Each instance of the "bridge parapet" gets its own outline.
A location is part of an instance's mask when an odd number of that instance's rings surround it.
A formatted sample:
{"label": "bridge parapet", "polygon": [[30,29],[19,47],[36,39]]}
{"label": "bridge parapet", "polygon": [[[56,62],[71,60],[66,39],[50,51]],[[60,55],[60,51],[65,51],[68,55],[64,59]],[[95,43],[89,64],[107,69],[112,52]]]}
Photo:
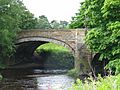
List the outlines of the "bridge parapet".
{"label": "bridge parapet", "polygon": [[73,30],[72,29],[68,30],[44,30],[38,29],[40,30],[25,30],[18,33],[18,38],[31,37],[40,36],[41,37],[50,38],[66,41],[75,41],[76,39],[80,42],[84,42],[85,30],[81,29],[77,29]]}

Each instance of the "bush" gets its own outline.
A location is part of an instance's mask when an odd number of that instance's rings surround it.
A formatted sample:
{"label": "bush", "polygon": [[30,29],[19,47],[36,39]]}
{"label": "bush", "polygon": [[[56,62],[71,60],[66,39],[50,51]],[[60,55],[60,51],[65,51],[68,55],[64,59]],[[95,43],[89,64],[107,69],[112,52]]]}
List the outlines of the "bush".
{"label": "bush", "polygon": [[79,79],[76,80],[76,84],[73,84],[73,86],[67,90],[120,90],[120,74],[116,76],[108,76],[104,78],[103,79],[100,75],[97,80],[97,81],[92,78],[89,78],[87,81],[86,79],[84,83]]}
{"label": "bush", "polygon": [[76,69],[72,69],[68,71],[67,74],[69,76],[74,77],[72,78],[76,78],[80,75],[79,74]]}
{"label": "bush", "polygon": [[68,52],[57,51],[53,51],[49,50],[49,51],[44,50],[40,50],[43,52],[39,53],[40,57],[42,57],[42,60],[40,62],[44,61],[42,62],[46,65],[50,65],[48,66],[52,68],[50,69],[72,69],[74,66],[74,58],[72,54]]}

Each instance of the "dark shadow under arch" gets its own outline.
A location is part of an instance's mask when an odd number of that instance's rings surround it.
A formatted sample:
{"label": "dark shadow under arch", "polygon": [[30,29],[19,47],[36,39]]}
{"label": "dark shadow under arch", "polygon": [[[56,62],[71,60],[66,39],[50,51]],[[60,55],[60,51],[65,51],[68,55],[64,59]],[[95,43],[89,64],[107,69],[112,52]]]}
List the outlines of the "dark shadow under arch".
{"label": "dark shadow under arch", "polygon": [[75,50],[68,44],[64,41],[52,38],[47,37],[49,38],[45,37],[35,36],[36,37],[32,36],[30,37],[26,37],[20,38],[16,40],[16,45],[19,45],[20,43],[29,42],[47,42],[45,43],[51,42],[62,46],[69,49],[72,53],[73,55],[75,52]]}
{"label": "dark shadow under arch", "polygon": [[48,39],[45,38],[37,37],[32,38],[34,37],[31,37],[27,38],[22,38],[17,40],[16,44],[17,48],[16,46],[16,51],[15,55],[10,59],[14,59],[15,62],[10,65],[11,66],[16,66],[20,64],[24,61],[25,63],[29,62],[29,63],[34,61],[32,60],[37,60],[35,62],[42,57],[36,56],[34,55],[34,51],[35,51],[37,47],[46,43],[52,42],[53,43],[58,44],[65,47],[66,48],[67,47],[71,52],[74,57],[73,52],[74,52],[72,48],[67,44],[62,41],[58,40],[50,39],[46,38]]}

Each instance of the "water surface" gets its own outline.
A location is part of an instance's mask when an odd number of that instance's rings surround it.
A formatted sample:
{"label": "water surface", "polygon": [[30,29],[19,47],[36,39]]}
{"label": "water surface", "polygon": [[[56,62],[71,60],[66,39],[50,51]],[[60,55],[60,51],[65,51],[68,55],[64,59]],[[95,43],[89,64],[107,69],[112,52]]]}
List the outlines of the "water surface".
{"label": "water surface", "polygon": [[2,70],[1,72],[4,78],[1,82],[0,80],[0,90],[67,90],[71,85],[74,81],[74,79],[62,73],[66,72],[66,70],[38,70],[40,69],[30,70],[17,69],[15,70]]}

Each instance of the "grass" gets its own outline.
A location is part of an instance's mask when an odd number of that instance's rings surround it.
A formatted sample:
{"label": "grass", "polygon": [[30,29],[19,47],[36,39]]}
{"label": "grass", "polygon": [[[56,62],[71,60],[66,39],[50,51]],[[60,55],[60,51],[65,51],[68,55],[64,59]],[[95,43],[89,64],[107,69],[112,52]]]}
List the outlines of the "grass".
{"label": "grass", "polygon": [[51,43],[47,43],[45,44],[44,44],[40,46],[36,49],[36,52],[40,52],[40,50],[50,51],[57,52],[55,51],[60,52],[62,51],[63,52],[68,52],[70,51],[66,48],[57,44]]}

